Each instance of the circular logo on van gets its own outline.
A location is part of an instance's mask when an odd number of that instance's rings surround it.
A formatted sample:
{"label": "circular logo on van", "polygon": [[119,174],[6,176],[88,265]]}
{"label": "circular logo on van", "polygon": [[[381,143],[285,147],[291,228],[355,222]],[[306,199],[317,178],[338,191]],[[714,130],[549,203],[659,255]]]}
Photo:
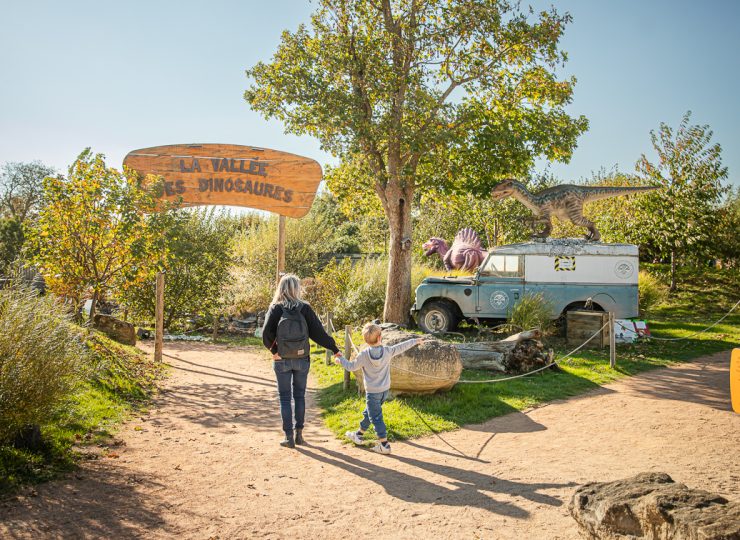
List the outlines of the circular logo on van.
{"label": "circular logo on van", "polygon": [[509,297],[506,292],[499,290],[492,292],[490,299],[490,304],[494,309],[498,310],[502,310],[506,308],[509,304]]}
{"label": "circular logo on van", "polygon": [[634,273],[634,267],[633,263],[627,260],[621,260],[617,262],[615,268],[615,272],[616,276],[622,279],[627,279],[631,277]]}

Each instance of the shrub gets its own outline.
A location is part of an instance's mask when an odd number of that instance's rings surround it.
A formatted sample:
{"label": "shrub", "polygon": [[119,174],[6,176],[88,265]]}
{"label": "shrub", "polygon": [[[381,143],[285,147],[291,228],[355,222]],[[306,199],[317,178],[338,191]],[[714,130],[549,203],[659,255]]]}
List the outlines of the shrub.
{"label": "shrub", "polygon": [[59,404],[69,396],[83,379],[86,371],[87,352],[80,330],[71,324],[69,315],[50,296],[40,297],[28,289],[18,286],[11,286],[0,291],[0,442],[12,439],[17,432],[28,425],[45,423],[52,416]]}
{"label": "shrub", "polygon": [[[351,260],[331,261],[314,279],[304,280],[305,297],[318,313],[332,312],[336,328],[348,324],[357,324],[382,317],[386,291],[388,260],[383,258],[361,260],[353,264]],[[433,272],[432,268],[425,266],[415,266],[412,271],[412,299],[416,287],[427,276]]]}
{"label": "shrub", "polygon": [[554,310],[553,303],[541,293],[527,293],[513,307],[509,319],[509,323],[517,329],[528,330],[536,328],[540,329],[543,333],[547,333],[552,327],[552,314]]}
{"label": "shrub", "polygon": [[664,302],[667,298],[668,293],[667,288],[657,277],[645,271],[640,271],[638,276],[639,311],[641,316],[646,316],[660,304]]}

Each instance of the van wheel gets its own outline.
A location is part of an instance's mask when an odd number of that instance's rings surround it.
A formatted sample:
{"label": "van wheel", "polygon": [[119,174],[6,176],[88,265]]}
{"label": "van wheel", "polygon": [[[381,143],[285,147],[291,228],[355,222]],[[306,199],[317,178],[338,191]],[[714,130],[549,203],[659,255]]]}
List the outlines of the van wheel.
{"label": "van wheel", "polygon": [[458,318],[453,309],[449,304],[441,302],[430,302],[421,309],[419,319],[419,324],[422,330],[427,333],[446,332],[454,330],[458,324]]}

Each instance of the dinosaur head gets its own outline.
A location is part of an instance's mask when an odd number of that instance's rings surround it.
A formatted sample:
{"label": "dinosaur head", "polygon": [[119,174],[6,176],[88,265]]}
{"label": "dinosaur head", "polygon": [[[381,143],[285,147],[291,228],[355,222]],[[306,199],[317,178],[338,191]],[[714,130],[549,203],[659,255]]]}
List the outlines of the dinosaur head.
{"label": "dinosaur head", "polygon": [[439,253],[440,255],[444,255],[448,250],[448,245],[442,238],[432,237],[426,242],[422,246],[425,256],[430,256],[435,253]]}
{"label": "dinosaur head", "polygon": [[510,196],[516,192],[521,184],[513,179],[505,179],[495,186],[491,191],[491,196],[493,200],[499,200]]}

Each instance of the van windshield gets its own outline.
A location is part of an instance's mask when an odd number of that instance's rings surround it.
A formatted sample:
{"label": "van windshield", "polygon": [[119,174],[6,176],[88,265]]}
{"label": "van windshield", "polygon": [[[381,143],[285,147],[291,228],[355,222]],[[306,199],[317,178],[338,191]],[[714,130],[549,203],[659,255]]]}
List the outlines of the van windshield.
{"label": "van windshield", "polygon": [[487,260],[481,270],[479,274],[483,276],[506,277],[521,277],[521,256],[513,255],[498,255],[492,254]]}

